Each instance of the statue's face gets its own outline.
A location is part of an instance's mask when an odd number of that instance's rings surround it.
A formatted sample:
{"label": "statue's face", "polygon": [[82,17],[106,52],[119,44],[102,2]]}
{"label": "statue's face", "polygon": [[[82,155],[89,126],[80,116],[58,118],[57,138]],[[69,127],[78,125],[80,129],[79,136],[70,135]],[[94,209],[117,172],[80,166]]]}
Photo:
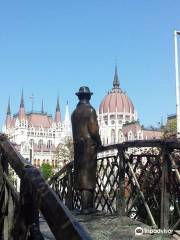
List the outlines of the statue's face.
{"label": "statue's face", "polygon": [[87,94],[82,94],[78,96],[79,100],[85,100],[83,99],[87,100],[90,100],[91,99],[91,95]]}

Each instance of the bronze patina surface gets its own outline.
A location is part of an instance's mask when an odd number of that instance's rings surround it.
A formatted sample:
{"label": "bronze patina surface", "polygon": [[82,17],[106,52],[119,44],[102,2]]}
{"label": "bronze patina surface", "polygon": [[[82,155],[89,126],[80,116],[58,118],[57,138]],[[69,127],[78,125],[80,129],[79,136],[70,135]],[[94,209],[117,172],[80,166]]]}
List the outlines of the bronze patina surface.
{"label": "bronze patina surface", "polygon": [[81,191],[81,199],[82,199],[81,203],[82,209],[89,209],[89,210],[93,208],[93,194],[95,187],[96,183],[97,151],[101,145],[101,141],[99,133],[99,129],[98,125],[96,112],[94,108],[90,105],[89,101],[91,97],[92,93],[90,91],[88,87],[81,87],[76,95],[78,96],[79,102],[71,117],[73,134],[74,146],[74,187]]}

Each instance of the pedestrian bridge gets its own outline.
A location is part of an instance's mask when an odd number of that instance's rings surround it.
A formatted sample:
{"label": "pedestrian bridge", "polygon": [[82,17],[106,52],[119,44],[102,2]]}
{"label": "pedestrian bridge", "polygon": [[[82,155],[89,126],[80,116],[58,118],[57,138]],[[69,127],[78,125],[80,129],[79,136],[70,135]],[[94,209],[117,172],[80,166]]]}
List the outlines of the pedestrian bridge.
{"label": "pedestrian bridge", "polygon": [[[125,142],[121,144],[110,145],[102,148],[98,153],[97,164],[97,174],[95,196],[95,205],[97,212],[91,215],[84,216],[80,214],[79,210],[81,201],[79,192],[73,188],[73,161],[70,162],[51,178],[48,183],[44,180],[39,171],[24,159],[16,150],[7,138],[7,137],[1,134],[0,141],[0,239],[7,240],[21,240],[30,239],[34,240],[47,239],[72,240],[83,239],[110,239],[114,240],[121,239],[135,239],[135,232],[138,227],[148,230],[140,236],[143,239],[161,239],[159,233],[155,233],[161,229],[166,238],[178,237],[177,235],[180,228],[180,144],[177,140],[153,140]],[[8,174],[9,166],[14,170],[21,180],[20,193],[17,192]],[[49,231],[46,235],[46,223],[49,227]],[[43,218],[39,218],[39,211]]]}

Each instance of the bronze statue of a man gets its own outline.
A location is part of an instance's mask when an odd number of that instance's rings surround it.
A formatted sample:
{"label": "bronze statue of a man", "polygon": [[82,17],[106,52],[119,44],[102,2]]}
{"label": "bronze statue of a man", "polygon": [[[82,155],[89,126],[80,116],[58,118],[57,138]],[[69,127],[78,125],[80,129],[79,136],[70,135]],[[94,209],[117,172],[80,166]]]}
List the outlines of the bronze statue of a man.
{"label": "bronze statue of a man", "polygon": [[98,125],[96,112],[94,108],[90,105],[89,101],[93,93],[90,91],[88,87],[82,86],[76,94],[79,98],[79,102],[76,107],[71,117],[73,134],[74,146],[74,188],[80,190],[81,194],[81,212],[84,214],[89,214],[94,212],[94,204],[93,199],[96,182],[97,152],[98,149],[101,145],[101,141],[99,133],[99,129]]}

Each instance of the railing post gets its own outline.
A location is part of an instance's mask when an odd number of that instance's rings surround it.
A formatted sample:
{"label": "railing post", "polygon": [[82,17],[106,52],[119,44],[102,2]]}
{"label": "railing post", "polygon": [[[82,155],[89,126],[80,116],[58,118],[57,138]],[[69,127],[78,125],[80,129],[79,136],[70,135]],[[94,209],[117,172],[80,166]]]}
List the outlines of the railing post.
{"label": "railing post", "polygon": [[125,161],[124,150],[122,146],[118,149],[119,162],[118,169],[119,181],[119,185],[117,191],[116,200],[116,204],[117,212],[120,216],[124,216],[125,214]]}
{"label": "railing post", "polygon": [[74,209],[73,200],[73,177],[72,170],[71,167],[68,171],[68,177],[67,175],[68,179],[67,193],[66,200],[66,206],[67,206],[69,210],[73,210]]}
{"label": "railing post", "polygon": [[37,240],[44,240],[44,239],[39,229],[39,206],[38,199],[37,195],[32,187],[27,180],[26,175],[26,171],[28,171],[29,165],[24,171],[24,175],[22,179],[21,178],[20,193],[20,206],[19,219],[23,219],[24,221],[24,226],[18,222],[16,224],[16,237],[18,240],[25,239],[25,236],[27,236],[27,233],[30,234],[30,239]]}
{"label": "railing post", "polygon": [[170,173],[169,175],[170,167],[170,162],[166,146],[166,144],[162,152],[162,168],[161,185],[161,214],[160,225],[161,229],[169,229],[169,217],[170,207],[169,203],[170,195],[170,182],[169,184],[170,178],[169,179]]}

